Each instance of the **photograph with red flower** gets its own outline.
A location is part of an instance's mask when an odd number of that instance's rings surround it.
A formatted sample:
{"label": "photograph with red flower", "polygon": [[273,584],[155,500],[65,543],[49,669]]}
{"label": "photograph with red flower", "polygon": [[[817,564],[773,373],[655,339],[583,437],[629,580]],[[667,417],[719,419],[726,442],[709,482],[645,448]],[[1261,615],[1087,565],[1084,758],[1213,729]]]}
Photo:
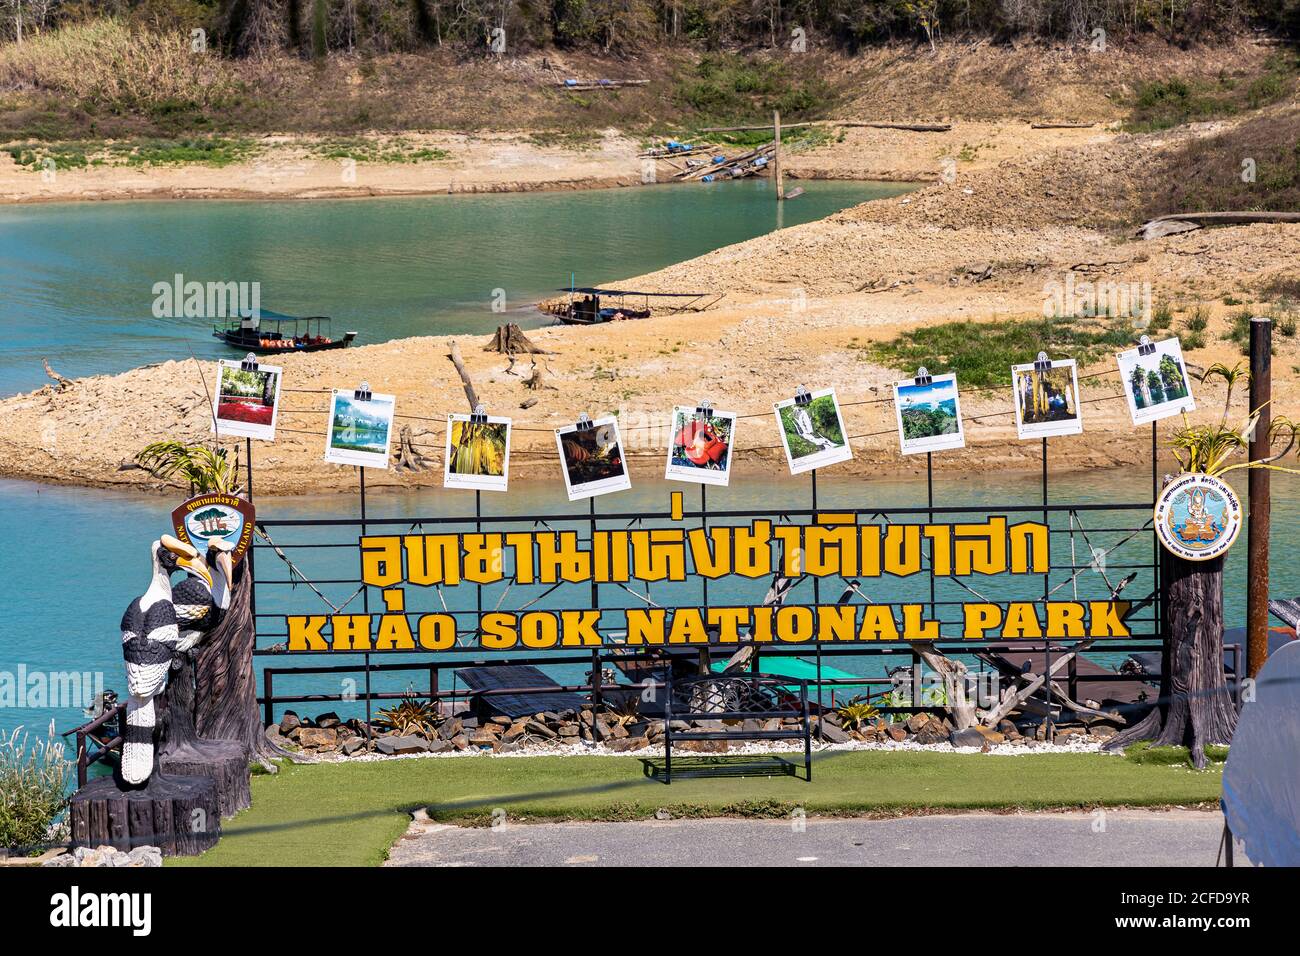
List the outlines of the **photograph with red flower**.
{"label": "photograph with red flower", "polygon": [[255,438],[274,441],[282,371],[280,367],[259,365],[250,368],[237,361],[222,360],[218,364],[219,372],[214,402],[213,431],[219,435]]}
{"label": "photograph with red flower", "polygon": [[729,481],[737,413],[715,410],[707,407],[692,407],[676,406],[673,412],[665,478],[726,487]]}

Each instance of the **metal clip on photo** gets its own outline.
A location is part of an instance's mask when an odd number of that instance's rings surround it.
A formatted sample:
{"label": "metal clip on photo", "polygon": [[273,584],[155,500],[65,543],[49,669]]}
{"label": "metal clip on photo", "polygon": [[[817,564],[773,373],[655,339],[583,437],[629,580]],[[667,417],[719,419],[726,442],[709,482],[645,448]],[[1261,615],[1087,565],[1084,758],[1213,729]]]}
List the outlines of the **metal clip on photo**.
{"label": "metal clip on photo", "polygon": [[594,424],[586,412],[580,414],[575,424],[575,430],[580,431],[586,431],[594,428]]}
{"label": "metal clip on photo", "polygon": [[804,385],[800,385],[796,392],[794,400],[797,406],[806,406],[811,404],[812,400],[811,394]]}
{"label": "metal clip on photo", "polygon": [[258,372],[258,363],[255,353],[249,352],[242,361],[240,366],[242,371],[249,372]]}
{"label": "metal clip on photo", "polygon": [[1041,373],[1050,371],[1052,367],[1052,362],[1045,351],[1040,351],[1037,358],[1034,363],[1034,370]]}
{"label": "metal clip on photo", "polygon": [[368,402],[372,399],[372,394],[370,386],[368,382],[363,381],[359,387],[354,392],[354,400],[361,402]]}
{"label": "metal clip on photo", "polygon": [[914,379],[914,384],[918,386],[929,386],[932,382],[932,377],[925,367],[920,367]]}
{"label": "metal clip on photo", "polygon": [[1156,348],[1147,335],[1143,335],[1140,339],[1137,351],[1139,355],[1149,355],[1154,353]]}
{"label": "metal clip on photo", "polygon": [[488,423],[488,417],[482,403],[475,405],[473,412],[469,417],[470,424],[485,425]]}
{"label": "metal clip on photo", "polygon": [[701,419],[706,419],[711,417],[713,413],[713,407],[710,402],[704,401],[698,404],[695,411],[696,418]]}

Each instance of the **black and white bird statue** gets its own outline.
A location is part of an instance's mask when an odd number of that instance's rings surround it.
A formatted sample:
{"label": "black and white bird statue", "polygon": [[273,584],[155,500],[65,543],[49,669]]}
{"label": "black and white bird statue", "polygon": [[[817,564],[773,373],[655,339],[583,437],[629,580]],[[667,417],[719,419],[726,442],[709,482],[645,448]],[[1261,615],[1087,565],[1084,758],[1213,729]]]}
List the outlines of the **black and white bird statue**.
{"label": "black and white bird statue", "polygon": [[180,635],[177,650],[183,652],[194,648],[204,636],[216,627],[229,607],[233,582],[233,565],[230,545],[222,540],[210,544],[202,564],[183,566],[188,576],[172,586],[172,599]]}
{"label": "black and white bird statue", "polygon": [[154,762],[154,730],[156,722],[154,700],[166,687],[172,659],[181,641],[170,577],[177,568],[190,571],[211,583],[211,575],[197,550],[173,537],[165,535],[151,547],[152,576],[148,589],[128,607],[121,621],[123,649],[129,693],[121,763],[122,778],[129,784],[143,784],[150,778]]}

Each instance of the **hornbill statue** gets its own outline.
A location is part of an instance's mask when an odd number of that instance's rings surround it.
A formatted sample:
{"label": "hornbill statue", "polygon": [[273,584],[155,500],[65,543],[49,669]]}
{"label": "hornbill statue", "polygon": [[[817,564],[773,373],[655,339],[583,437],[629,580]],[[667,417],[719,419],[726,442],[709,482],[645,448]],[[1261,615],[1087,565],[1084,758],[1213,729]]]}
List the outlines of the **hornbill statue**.
{"label": "hornbill statue", "polygon": [[152,774],[154,758],[155,697],[165,689],[173,657],[181,641],[170,577],[175,570],[184,569],[211,583],[211,574],[197,550],[173,537],[165,535],[151,547],[152,577],[148,589],[128,607],[121,621],[123,648],[129,694],[121,762],[122,779],[131,784],[144,784]]}
{"label": "hornbill statue", "polygon": [[219,623],[229,606],[233,584],[233,567],[230,544],[219,540],[210,543],[206,555],[199,563],[182,567],[188,572],[187,578],[172,586],[172,597],[180,638],[175,650],[182,652],[190,650]]}

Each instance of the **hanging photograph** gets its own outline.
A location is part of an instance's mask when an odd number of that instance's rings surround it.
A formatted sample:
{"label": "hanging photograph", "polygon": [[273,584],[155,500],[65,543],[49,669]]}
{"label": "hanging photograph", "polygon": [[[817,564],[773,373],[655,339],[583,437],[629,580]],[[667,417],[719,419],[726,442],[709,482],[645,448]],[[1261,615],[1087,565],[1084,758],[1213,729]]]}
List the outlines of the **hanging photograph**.
{"label": "hanging photograph", "polygon": [[665,478],[713,485],[726,486],[729,482],[737,414],[733,412],[679,406],[674,408]]}
{"label": "hanging photograph", "polygon": [[445,454],[444,487],[500,491],[507,491],[510,444],[510,419],[488,416],[485,421],[473,422],[468,414],[449,414],[448,418]]}
{"label": "hanging photograph", "polygon": [[630,478],[627,471],[616,419],[610,417],[596,420],[584,428],[576,424],[557,429],[556,438],[569,500],[574,501],[630,488]]}
{"label": "hanging photograph", "polygon": [[213,431],[220,437],[244,437],[273,441],[278,412],[282,368],[260,365],[254,370],[245,370],[240,362],[223,360],[218,362],[218,378],[214,398]]}
{"label": "hanging photograph", "polygon": [[1080,434],[1083,430],[1079,397],[1076,362],[1072,359],[1051,362],[1049,367],[1040,369],[1035,363],[1012,366],[1012,375],[1018,437],[1024,439]]}
{"label": "hanging photograph", "polygon": [[797,474],[853,458],[833,388],[811,393],[811,402],[801,405],[793,398],[775,404],[774,408],[791,474]]}
{"label": "hanging photograph", "polygon": [[388,468],[389,448],[395,403],[394,396],[375,393],[365,400],[357,398],[353,390],[334,389],[332,394],[325,460],[334,463],[377,468]]}
{"label": "hanging photograph", "polygon": [[917,384],[913,378],[894,383],[894,401],[902,454],[911,454],[964,448],[964,433],[955,374],[935,375],[928,384]]}
{"label": "hanging photograph", "polygon": [[1123,387],[1134,424],[1150,423],[1185,411],[1194,411],[1195,405],[1178,338],[1171,338],[1154,343],[1154,351],[1142,356],[1138,348],[1119,353],[1117,357]]}

